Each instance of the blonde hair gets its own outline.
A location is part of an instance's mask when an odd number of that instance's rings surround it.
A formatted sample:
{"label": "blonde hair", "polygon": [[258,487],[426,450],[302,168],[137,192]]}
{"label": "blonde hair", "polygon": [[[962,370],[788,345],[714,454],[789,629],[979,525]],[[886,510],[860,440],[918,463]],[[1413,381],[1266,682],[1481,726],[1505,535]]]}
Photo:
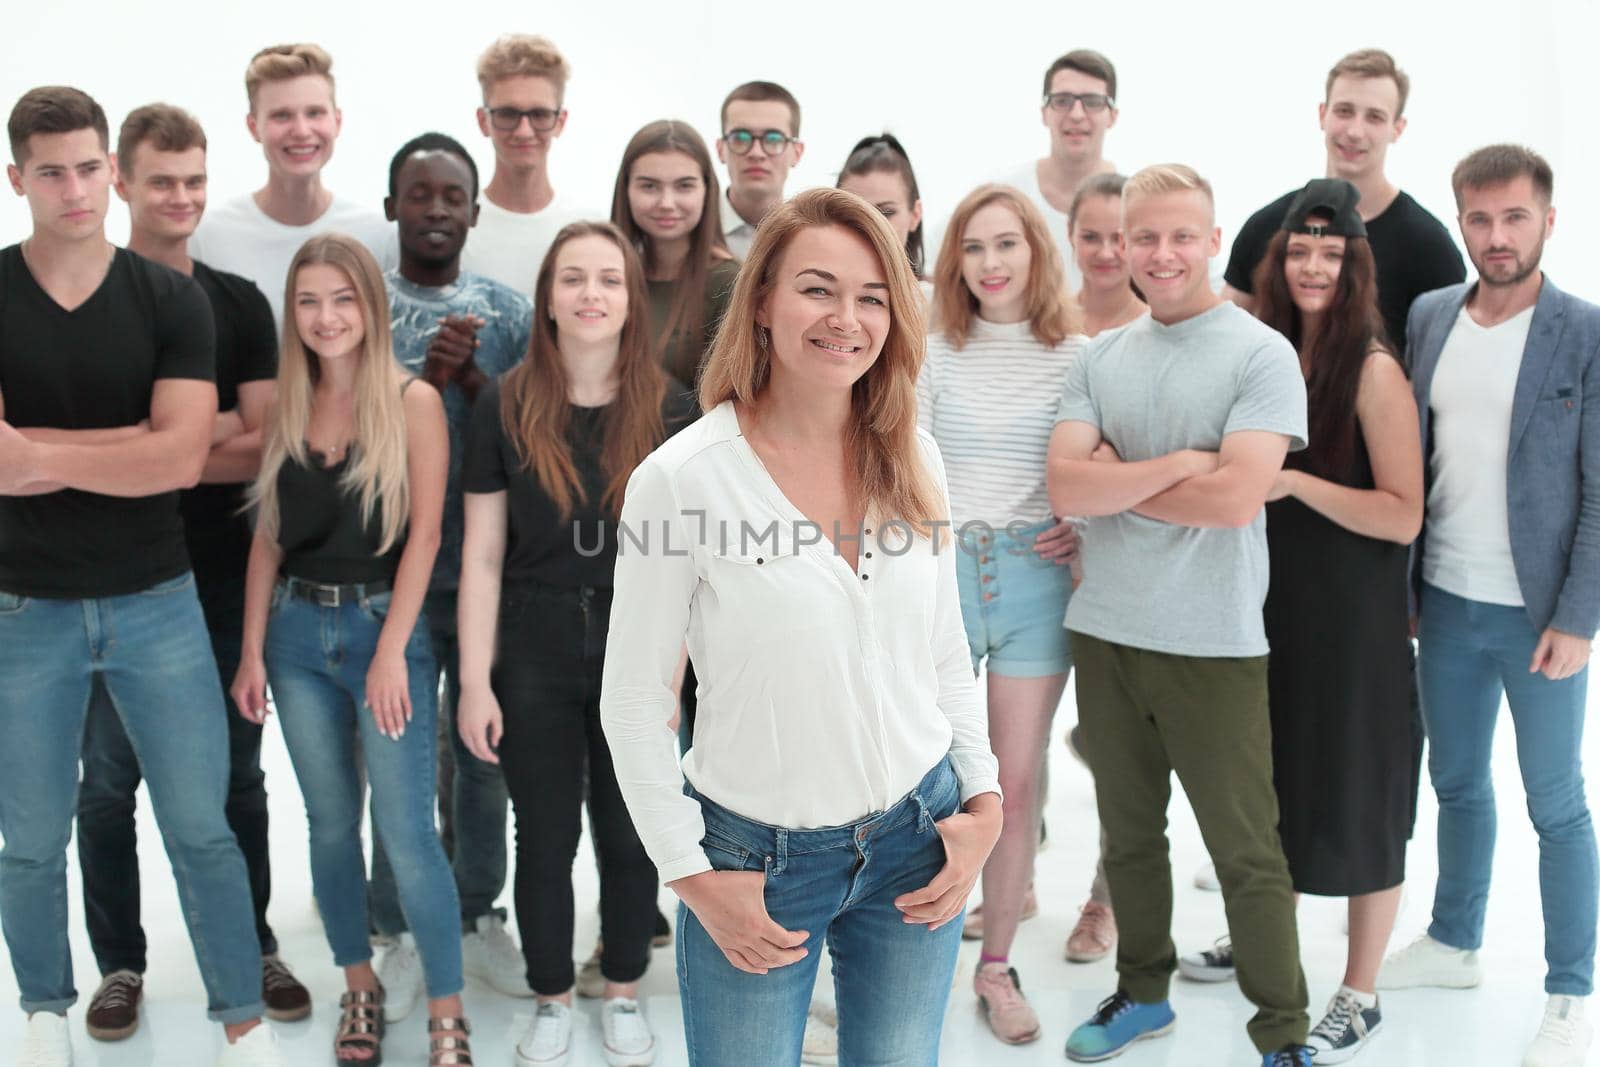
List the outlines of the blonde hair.
{"label": "blonde hair", "polygon": [[309,75],[321,76],[328,81],[331,96],[335,85],[332,69],[333,60],[328,52],[316,44],[299,43],[270,46],[256,53],[248,65],[245,77],[245,85],[251,110],[255,108],[258,90],[263,83],[288,80]]}
{"label": "blonde hair", "polygon": [[524,34],[506,34],[495,40],[481,55],[477,64],[477,77],[485,97],[493,83],[505,78],[516,76],[544,77],[556,87],[558,100],[564,98],[565,88],[571,72],[568,62],[551,41],[541,36]]}
{"label": "blonde hair", "polygon": [[947,225],[933,274],[935,327],[958,349],[963,348],[978,316],[979,303],[962,276],[963,234],[972,217],[985,206],[999,203],[1017,215],[1032,256],[1025,292],[1027,312],[1033,337],[1042,344],[1053,347],[1082,329],[1077,304],[1068,291],[1062,257],[1041,212],[1025,194],[1010,186],[988,183],[972,191],[960,202]]}
{"label": "blonde hair", "polygon": [[331,233],[309,239],[297,252],[287,274],[275,409],[266,422],[261,471],[248,496],[259,509],[258,526],[269,539],[276,539],[279,526],[278,474],[285,461],[304,466],[310,463],[305,438],[320,372],[319,360],[304,344],[295,321],[296,280],[302,267],[325,264],[344,272],[355,290],[365,326],[355,384],[355,430],[349,453],[350,461],[340,481],[343,491],[358,495],[364,522],[370,523],[375,513],[380,517],[383,536],[377,554],[389,552],[405,530],[409,515],[409,489],[406,418],[402,394],[407,378],[393,353],[388,302],[379,264],[365,246],[348,235]]}
{"label": "blonde hair", "polygon": [[791,240],[803,229],[840,226],[871,244],[888,283],[890,326],[878,358],[852,388],[851,415],[846,432],[846,452],[853,467],[851,487],[860,501],[910,525],[926,537],[931,535],[933,522],[948,519],[948,513],[918,441],[916,383],[926,347],[922,293],[898,237],[878,210],[853,193],[820,187],[802,192],[774,209],[762,222],[740,272],[700,380],[699,397],[703,411],[734,398],[748,405],[756,402],[768,384],[772,367],[765,330],[756,323],[757,308],[774,291],[780,259]]}
{"label": "blonde hair", "polygon": [[1201,193],[1210,207],[1213,217],[1215,213],[1215,203],[1212,185],[1191,167],[1183,164],[1170,163],[1149,166],[1138,171],[1128,178],[1123,188],[1123,202],[1125,215],[1133,202],[1139,199],[1154,196],[1193,191]]}

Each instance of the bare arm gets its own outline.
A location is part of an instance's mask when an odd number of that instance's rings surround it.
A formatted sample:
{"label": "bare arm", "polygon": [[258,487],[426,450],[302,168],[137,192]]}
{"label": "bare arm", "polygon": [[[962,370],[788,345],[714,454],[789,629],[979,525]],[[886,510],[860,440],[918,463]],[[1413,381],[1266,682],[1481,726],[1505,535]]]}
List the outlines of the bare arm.
{"label": "bare arm", "polygon": [[132,437],[112,449],[101,445],[36,443],[33,447],[34,476],[31,481],[55,482],[70,488],[119,497],[145,497],[192,486],[198,482],[207,452],[216,408],[215,384],[207,381],[169,378],[155,381],[151,404],[150,432]]}
{"label": "bare arm", "polygon": [[1216,456],[1188,449],[1145,461],[1114,463],[1097,462],[1090,458],[1103,439],[1093,424],[1069,420],[1057,423],[1050,439],[1047,462],[1047,484],[1053,513],[1060,515],[1102,516],[1120,514],[1178,484],[1215,469]]}
{"label": "bare arm", "polygon": [[507,492],[464,493],[465,526],[458,606],[458,630],[460,653],[460,681],[463,689],[487,689],[490,682],[502,585],[502,576],[507,535]]}
{"label": "bare arm", "polygon": [[38,477],[33,470],[31,443],[25,434],[4,421],[5,409],[3,393],[0,393],[0,495],[21,497],[52,493],[65,488],[60,483],[46,481]]}
{"label": "bare arm", "polygon": [[72,444],[100,446],[120,443],[151,432],[146,423],[127,426],[95,429],[72,430],[49,427],[18,427],[20,433],[30,442],[50,444]]}
{"label": "bare arm", "polygon": [[1423,471],[1417,409],[1411,387],[1398,362],[1386,352],[1374,352],[1365,362],[1356,402],[1358,428],[1368,447],[1375,489],[1354,489],[1299,470],[1281,472],[1278,486],[1336,524],[1364,536],[1410,545],[1416,538],[1422,525],[1424,504]]}
{"label": "bare arm", "polygon": [[[1135,506],[1133,510],[1145,516],[1176,525],[1200,528],[1241,528],[1250,524],[1262,508],[1287,455],[1289,438],[1281,434],[1263,431],[1240,431],[1224,436],[1215,471],[1187,479]],[[1103,464],[1114,468],[1129,464]]]}
{"label": "bare arm", "polygon": [[1254,295],[1235,289],[1232,285],[1225,283],[1221,290],[1220,294],[1223,298],[1232,302],[1244,310],[1253,314],[1255,309],[1255,300]]}
{"label": "bare arm", "polygon": [[253,538],[247,566],[240,663],[229,690],[241,715],[248,720],[259,724],[265,719],[267,683],[264,662],[264,645],[273,590],[283,555],[281,548],[258,529]]}
{"label": "bare arm", "polygon": [[200,478],[202,484],[233,484],[252,481],[259,472],[263,440],[263,427],[265,415],[276,395],[276,382],[271,379],[241,383],[238,387],[238,402],[236,410],[218,414],[218,426],[226,419],[238,420],[239,431],[218,441],[215,435]]}

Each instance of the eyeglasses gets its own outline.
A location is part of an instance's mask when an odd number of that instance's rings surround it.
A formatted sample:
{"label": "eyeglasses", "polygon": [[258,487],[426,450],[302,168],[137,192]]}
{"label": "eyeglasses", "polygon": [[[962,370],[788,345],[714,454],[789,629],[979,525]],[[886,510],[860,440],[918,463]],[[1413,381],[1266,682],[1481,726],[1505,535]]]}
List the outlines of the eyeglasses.
{"label": "eyeglasses", "polygon": [[764,154],[770,157],[780,155],[794,139],[777,129],[769,129],[758,134],[746,128],[737,128],[726,132],[723,136],[723,140],[734,154],[742,156],[748,154],[758,141],[761,145]]}
{"label": "eyeglasses", "polygon": [[1044,95],[1044,103],[1052,110],[1062,112],[1070,112],[1076,103],[1081,103],[1087,113],[1098,113],[1115,106],[1115,100],[1106,94],[1096,93],[1055,92]]}
{"label": "eyeglasses", "polygon": [[513,131],[517,129],[524,118],[528,120],[532,129],[541,132],[546,132],[554,129],[562,111],[541,107],[522,109],[506,106],[487,109],[493,127],[502,131]]}

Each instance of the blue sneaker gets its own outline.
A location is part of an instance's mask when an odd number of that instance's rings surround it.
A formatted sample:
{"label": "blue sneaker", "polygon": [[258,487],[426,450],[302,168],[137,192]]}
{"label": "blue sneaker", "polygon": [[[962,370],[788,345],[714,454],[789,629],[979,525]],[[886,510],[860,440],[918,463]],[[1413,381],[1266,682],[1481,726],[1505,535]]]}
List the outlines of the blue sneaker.
{"label": "blue sneaker", "polygon": [[1120,1054],[1137,1041],[1161,1036],[1169,1032],[1175,1024],[1175,1016],[1167,1000],[1156,1004],[1138,1004],[1123,991],[1119,990],[1100,1004],[1093,1017],[1073,1031],[1068,1040],[1065,1051],[1067,1058],[1076,1062],[1096,1062],[1110,1059]]}
{"label": "blue sneaker", "polygon": [[1292,1045],[1271,1053],[1264,1054],[1263,1067],[1314,1067],[1313,1048],[1303,1045]]}

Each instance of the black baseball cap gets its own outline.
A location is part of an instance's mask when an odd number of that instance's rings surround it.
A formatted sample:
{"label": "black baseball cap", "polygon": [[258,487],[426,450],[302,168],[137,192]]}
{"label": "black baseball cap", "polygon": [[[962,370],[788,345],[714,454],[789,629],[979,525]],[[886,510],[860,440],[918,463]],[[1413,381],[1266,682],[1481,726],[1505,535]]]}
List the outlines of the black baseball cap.
{"label": "black baseball cap", "polygon": [[[1320,236],[1342,236],[1348,238],[1367,238],[1367,230],[1357,208],[1360,198],[1360,191],[1351,182],[1334,178],[1319,178],[1311,181],[1295,196],[1287,211],[1281,226],[1283,231]],[[1308,222],[1308,216],[1319,215],[1329,218],[1328,222]]]}

